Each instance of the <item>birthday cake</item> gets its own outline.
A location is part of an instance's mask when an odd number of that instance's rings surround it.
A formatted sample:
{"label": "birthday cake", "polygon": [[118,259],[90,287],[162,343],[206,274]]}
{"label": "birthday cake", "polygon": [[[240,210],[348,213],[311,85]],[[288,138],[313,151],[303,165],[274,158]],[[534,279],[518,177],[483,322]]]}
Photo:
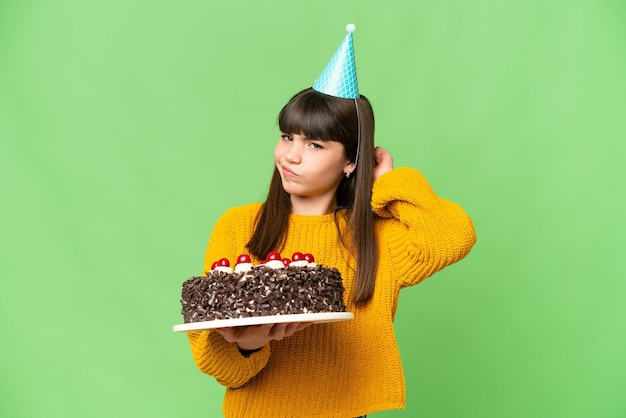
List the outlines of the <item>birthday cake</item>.
{"label": "birthday cake", "polygon": [[205,276],[191,277],[183,283],[181,300],[183,317],[185,323],[264,316],[315,313],[345,312],[346,308],[343,299],[344,289],[340,272],[336,269],[318,265],[311,254],[294,253],[291,259],[283,258],[276,252],[271,252],[265,261],[255,266],[251,264],[249,255],[245,254],[239,255],[233,270],[228,259],[223,258],[215,262]]}

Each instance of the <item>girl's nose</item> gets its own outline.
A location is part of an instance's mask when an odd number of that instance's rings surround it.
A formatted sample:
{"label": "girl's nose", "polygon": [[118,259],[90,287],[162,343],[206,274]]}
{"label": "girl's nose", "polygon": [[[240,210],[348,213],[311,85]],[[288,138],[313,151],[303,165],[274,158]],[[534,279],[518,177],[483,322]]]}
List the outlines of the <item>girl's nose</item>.
{"label": "girl's nose", "polygon": [[285,155],[286,160],[291,163],[296,164],[300,163],[302,159],[302,150],[300,145],[296,143],[292,143]]}

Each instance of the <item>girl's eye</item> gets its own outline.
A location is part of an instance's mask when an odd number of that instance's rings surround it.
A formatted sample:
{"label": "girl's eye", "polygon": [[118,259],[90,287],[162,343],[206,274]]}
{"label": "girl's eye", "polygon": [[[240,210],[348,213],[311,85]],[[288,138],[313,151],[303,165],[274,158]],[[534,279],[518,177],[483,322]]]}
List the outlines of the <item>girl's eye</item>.
{"label": "girl's eye", "polygon": [[310,142],[310,146],[314,149],[321,149],[325,148],[321,145],[317,143],[312,142],[311,144]]}
{"label": "girl's eye", "polygon": [[286,141],[290,141],[292,140],[292,136],[287,134],[283,134],[282,136],[281,134],[281,139]]}

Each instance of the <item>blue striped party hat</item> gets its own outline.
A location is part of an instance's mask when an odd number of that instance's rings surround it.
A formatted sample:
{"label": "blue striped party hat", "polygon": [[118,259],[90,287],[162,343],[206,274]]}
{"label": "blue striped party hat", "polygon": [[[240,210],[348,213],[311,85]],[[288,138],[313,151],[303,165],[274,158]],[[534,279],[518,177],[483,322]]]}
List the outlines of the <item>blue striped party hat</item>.
{"label": "blue striped party hat", "polygon": [[358,88],[352,33],[356,27],[352,24],[348,24],[346,28],[348,32],[343,41],[330,60],[319,77],[313,85],[313,89],[322,93],[336,97],[354,99],[360,97]]}

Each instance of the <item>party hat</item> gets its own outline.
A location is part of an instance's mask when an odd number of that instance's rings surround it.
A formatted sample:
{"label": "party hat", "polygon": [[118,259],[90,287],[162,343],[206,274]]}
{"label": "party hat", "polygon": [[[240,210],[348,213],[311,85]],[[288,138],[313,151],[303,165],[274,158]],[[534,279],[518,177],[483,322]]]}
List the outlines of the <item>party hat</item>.
{"label": "party hat", "polygon": [[346,28],[348,32],[343,41],[324,69],[319,77],[313,85],[313,89],[322,93],[336,97],[354,99],[360,97],[358,88],[352,33],[356,27],[352,24],[348,24]]}

